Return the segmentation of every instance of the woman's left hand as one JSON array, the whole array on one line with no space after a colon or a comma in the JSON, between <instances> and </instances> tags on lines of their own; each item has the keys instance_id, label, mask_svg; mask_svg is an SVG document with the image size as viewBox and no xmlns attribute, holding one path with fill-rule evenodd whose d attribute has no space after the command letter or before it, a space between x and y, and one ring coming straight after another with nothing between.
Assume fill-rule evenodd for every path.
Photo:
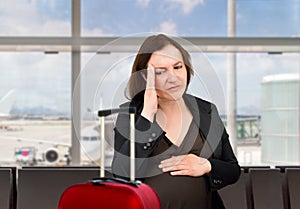
<instances>
[{"instance_id":1,"label":"woman's left hand","mask_svg":"<svg viewBox=\"0 0 300 209\"><path fill-rule=\"evenodd\" d=\"M174 156L168 159L161 161L159 168L161 168L163 172L170 172L171 175L186 175L195 177L204 175L205 174L210 172L211 170L211 166L210 162L206 159L198 156L194 154L188 154L186 155Z\"/></svg>"}]
</instances>

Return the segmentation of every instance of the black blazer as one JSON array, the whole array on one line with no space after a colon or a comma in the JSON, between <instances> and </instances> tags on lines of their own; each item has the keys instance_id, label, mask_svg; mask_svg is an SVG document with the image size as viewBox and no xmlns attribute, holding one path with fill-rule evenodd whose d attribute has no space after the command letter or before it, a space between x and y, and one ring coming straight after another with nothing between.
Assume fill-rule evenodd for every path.
<instances>
[{"instance_id":1,"label":"black blazer","mask_svg":"<svg viewBox=\"0 0 300 209\"><path fill-rule=\"evenodd\" d=\"M221 120L216 107L214 104L185 93L183 97L193 116L193 118L199 128L199 132L206 140L200 156L206 158L210 161L212 168L211 172L207 176L209 181L209 185L212 192L213 208L215 209L224 208L222 201L217 192L217 190L222 188L237 181L240 175L240 167L231 147L228 135ZM149 157L158 141L161 140L165 133L155 121L152 123L140 115L143 108L143 99L133 99L130 103L126 103L120 106L124 107L132 106L136 108L137 113L135 117L136 121L135 125L136 129L135 135L136 141L136 154L135 152L136 160L136 177L141 180L148 174L143 172L147 169L145 169L151 160ZM129 177L129 160L127 156L129 156L129 118L128 114L119 114L116 122L115 131L115 142L114 146L115 150L112 166L112 170L115 176L122 177Z\"/></svg>"}]
</instances>

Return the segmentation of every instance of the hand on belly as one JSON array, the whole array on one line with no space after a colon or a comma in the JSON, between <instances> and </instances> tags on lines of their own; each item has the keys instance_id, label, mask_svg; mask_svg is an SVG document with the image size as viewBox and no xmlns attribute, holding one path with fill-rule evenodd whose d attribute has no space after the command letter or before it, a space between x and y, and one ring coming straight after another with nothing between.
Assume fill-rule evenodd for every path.
<instances>
[{"instance_id":1,"label":"hand on belly","mask_svg":"<svg viewBox=\"0 0 300 209\"><path fill-rule=\"evenodd\" d=\"M174 156L168 159L161 161L159 168L161 168L163 172L170 172L171 175L184 175L196 177L201 176L211 171L211 166L210 162L206 159L193 154L188 154L186 155Z\"/></svg>"}]
</instances>

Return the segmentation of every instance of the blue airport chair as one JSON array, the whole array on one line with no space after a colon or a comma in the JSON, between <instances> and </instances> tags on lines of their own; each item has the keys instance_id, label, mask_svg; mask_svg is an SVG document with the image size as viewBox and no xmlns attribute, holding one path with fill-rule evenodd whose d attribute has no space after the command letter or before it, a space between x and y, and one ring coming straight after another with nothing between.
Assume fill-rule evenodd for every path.
<instances>
[{"instance_id":1,"label":"blue airport chair","mask_svg":"<svg viewBox=\"0 0 300 209\"><path fill-rule=\"evenodd\" d=\"M20 169L18 172L18 184L17 209L27 209L31 208L36 209L53 209L57 208L60 197L64 190L68 187L74 184L80 183L84 183L90 180L99 176L99 168L86 168L82 167L74 168L42 168L30 168Z\"/></svg>"},{"instance_id":2,"label":"blue airport chair","mask_svg":"<svg viewBox=\"0 0 300 209\"><path fill-rule=\"evenodd\" d=\"M249 169L249 173L252 192L253 198L253 208L258 209L285 209L284 204L284 200L282 186L282 179L280 171L280 169Z\"/></svg>"},{"instance_id":3,"label":"blue airport chair","mask_svg":"<svg viewBox=\"0 0 300 209\"><path fill-rule=\"evenodd\" d=\"M299 196L300 192L300 167L296 168L286 168L286 174L289 200L290 205L290 209L299 209L300 207L300 200Z\"/></svg>"},{"instance_id":4,"label":"blue airport chair","mask_svg":"<svg viewBox=\"0 0 300 209\"><path fill-rule=\"evenodd\" d=\"M0 208L3 209L8 209L12 208L11 203L12 205L11 201L13 197L12 196L12 189L13 182L12 169L8 168L0 168Z\"/></svg>"},{"instance_id":5,"label":"blue airport chair","mask_svg":"<svg viewBox=\"0 0 300 209\"><path fill-rule=\"evenodd\" d=\"M238 181L234 184L228 186L218 191L221 197L226 208L231 209L250 209L247 196L248 196L247 186L248 178L247 172L246 174L243 169L242 169L240 177Z\"/></svg>"}]
</instances>

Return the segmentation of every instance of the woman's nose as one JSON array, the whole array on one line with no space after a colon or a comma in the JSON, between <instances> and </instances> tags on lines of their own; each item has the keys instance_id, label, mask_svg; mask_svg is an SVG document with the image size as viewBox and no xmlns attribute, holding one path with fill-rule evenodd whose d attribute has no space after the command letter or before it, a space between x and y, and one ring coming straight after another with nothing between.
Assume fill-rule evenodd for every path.
<instances>
[{"instance_id":1,"label":"woman's nose","mask_svg":"<svg viewBox=\"0 0 300 209\"><path fill-rule=\"evenodd\" d=\"M173 69L169 70L168 71L168 82L175 82L177 79L177 77Z\"/></svg>"}]
</instances>

